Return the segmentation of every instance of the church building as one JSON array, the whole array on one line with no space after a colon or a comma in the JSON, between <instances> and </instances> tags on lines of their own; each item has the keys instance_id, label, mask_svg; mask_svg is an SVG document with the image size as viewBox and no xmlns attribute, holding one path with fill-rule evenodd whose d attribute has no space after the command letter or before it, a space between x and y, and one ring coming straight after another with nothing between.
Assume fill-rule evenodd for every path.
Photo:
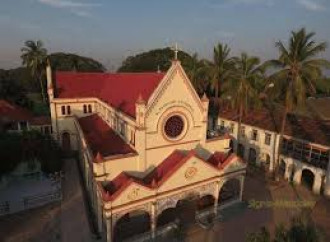
<instances>
[{"instance_id":1,"label":"church building","mask_svg":"<svg viewBox=\"0 0 330 242\"><path fill-rule=\"evenodd\" d=\"M193 222L204 211L212 211L215 215L221 207L241 201L247 164L233 153L230 148L231 136L224 132L208 132L208 113L209 101L205 94L201 99L194 89L179 60L173 60L170 69L165 73L102 73L52 72L49 64L47 68L47 81L53 133L55 138L62 146L64 150L75 150L79 156L79 161L98 231L106 241L123 241L138 236L149 236L155 238L172 223L186 219Z\"/></svg>"}]
</instances>

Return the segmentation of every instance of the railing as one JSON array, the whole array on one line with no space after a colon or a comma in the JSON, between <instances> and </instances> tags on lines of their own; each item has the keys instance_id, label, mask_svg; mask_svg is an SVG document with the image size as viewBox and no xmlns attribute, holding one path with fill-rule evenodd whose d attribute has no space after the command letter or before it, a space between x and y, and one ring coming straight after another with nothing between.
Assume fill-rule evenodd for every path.
<instances>
[{"instance_id":1,"label":"railing","mask_svg":"<svg viewBox=\"0 0 330 242\"><path fill-rule=\"evenodd\" d=\"M0 202L0 215L8 214L10 211L10 206L9 201L2 201L4 202Z\"/></svg>"},{"instance_id":2,"label":"railing","mask_svg":"<svg viewBox=\"0 0 330 242\"><path fill-rule=\"evenodd\" d=\"M211 139L223 136L228 133L229 133L229 129L224 127L218 126L217 125L216 129L212 130L208 130L207 133L207 139Z\"/></svg>"},{"instance_id":3,"label":"railing","mask_svg":"<svg viewBox=\"0 0 330 242\"><path fill-rule=\"evenodd\" d=\"M330 158L324 157L314 158L309 155L310 154L306 155L299 152L295 151L282 150L281 153L283 155L300 161L306 164L311 165L315 167L320 168L326 170L328 165L329 159Z\"/></svg>"},{"instance_id":4,"label":"railing","mask_svg":"<svg viewBox=\"0 0 330 242\"><path fill-rule=\"evenodd\" d=\"M34 196L25 197L23 200L24 205L24 209L28 209L36 207L41 206L48 203L53 201L57 201L61 200L61 192L59 189L58 191L50 193Z\"/></svg>"}]
</instances>

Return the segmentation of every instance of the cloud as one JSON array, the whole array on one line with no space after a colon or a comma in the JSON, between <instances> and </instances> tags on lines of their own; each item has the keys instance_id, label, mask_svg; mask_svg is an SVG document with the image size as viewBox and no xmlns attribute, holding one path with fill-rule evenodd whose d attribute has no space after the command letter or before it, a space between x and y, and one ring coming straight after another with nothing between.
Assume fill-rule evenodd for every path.
<instances>
[{"instance_id":1,"label":"cloud","mask_svg":"<svg viewBox=\"0 0 330 242\"><path fill-rule=\"evenodd\" d=\"M298 4L299 4L305 8L306 9L312 11L322 11L326 10L325 6L324 6L320 3L314 1L316 0L297 0Z\"/></svg>"},{"instance_id":2,"label":"cloud","mask_svg":"<svg viewBox=\"0 0 330 242\"><path fill-rule=\"evenodd\" d=\"M70 0L37 0L39 3L50 6L56 8L58 8L65 9L78 16L84 17L88 17L91 16L90 10L91 8L101 6L100 4L96 3L79 2Z\"/></svg>"}]
</instances>

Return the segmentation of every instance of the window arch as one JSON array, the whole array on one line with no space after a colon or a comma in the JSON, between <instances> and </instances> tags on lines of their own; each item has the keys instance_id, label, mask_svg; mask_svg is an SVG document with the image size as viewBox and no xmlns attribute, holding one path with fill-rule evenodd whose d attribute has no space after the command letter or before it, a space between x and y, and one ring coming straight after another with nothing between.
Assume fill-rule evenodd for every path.
<instances>
[{"instance_id":1,"label":"window arch","mask_svg":"<svg viewBox=\"0 0 330 242\"><path fill-rule=\"evenodd\" d=\"M88 106L88 113L92 113L92 105L90 103Z\"/></svg>"},{"instance_id":2,"label":"window arch","mask_svg":"<svg viewBox=\"0 0 330 242\"><path fill-rule=\"evenodd\" d=\"M87 106L85 105L83 105L83 113L87 113Z\"/></svg>"}]
</instances>

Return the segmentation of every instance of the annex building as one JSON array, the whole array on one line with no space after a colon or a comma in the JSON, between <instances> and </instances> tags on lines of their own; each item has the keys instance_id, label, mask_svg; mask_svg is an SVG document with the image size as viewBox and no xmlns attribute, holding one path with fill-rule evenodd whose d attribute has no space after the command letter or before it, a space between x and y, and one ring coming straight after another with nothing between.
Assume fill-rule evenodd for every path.
<instances>
[{"instance_id":1,"label":"annex building","mask_svg":"<svg viewBox=\"0 0 330 242\"><path fill-rule=\"evenodd\" d=\"M193 221L201 211L211 211L215 214L221 204L227 205L242 200L246 163L230 151L231 136L224 131L208 137L208 113L209 99L204 95L201 99L196 93L179 61L175 59L167 73L102 73L52 72L50 66L47 67L48 91L51 112L52 126L55 137L65 150L78 150L80 163L99 232L109 241L123 241L131 237L148 234L153 238L171 223L184 220Z\"/></svg>"}]
</instances>

